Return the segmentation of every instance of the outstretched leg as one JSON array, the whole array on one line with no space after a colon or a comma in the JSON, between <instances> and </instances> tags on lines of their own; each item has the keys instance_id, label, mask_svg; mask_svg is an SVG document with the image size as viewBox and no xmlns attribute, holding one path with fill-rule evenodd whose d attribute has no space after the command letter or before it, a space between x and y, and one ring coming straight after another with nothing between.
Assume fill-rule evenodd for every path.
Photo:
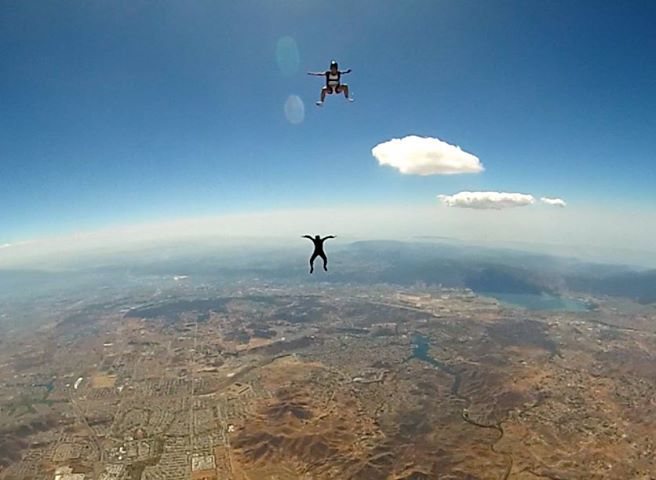
<instances>
[{"instance_id":1,"label":"outstretched leg","mask_svg":"<svg viewBox=\"0 0 656 480\"><path fill-rule=\"evenodd\" d=\"M314 270L314 268L313 264L318 255L320 254L314 253L311 257L309 262L310 266L310 274L312 274Z\"/></svg>"},{"instance_id":2,"label":"outstretched leg","mask_svg":"<svg viewBox=\"0 0 656 480\"><path fill-rule=\"evenodd\" d=\"M327 256L324 254L326 253L321 253L317 256L319 256L322 258L323 262L323 267L324 271L327 271L327 261L328 263Z\"/></svg>"},{"instance_id":3,"label":"outstretched leg","mask_svg":"<svg viewBox=\"0 0 656 480\"><path fill-rule=\"evenodd\" d=\"M326 87L323 87L321 90L321 98L320 96L318 103L317 101L317 105L321 106L326 98Z\"/></svg>"},{"instance_id":4,"label":"outstretched leg","mask_svg":"<svg viewBox=\"0 0 656 480\"><path fill-rule=\"evenodd\" d=\"M321 94L320 99L317 103L319 106L323 104L325 100L326 94L330 92L329 91L328 87L324 86L321 91Z\"/></svg>"},{"instance_id":5,"label":"outstretched leg","mask_svg":"<svg viewBox=\"0 0 656 480\"><path fill-rule=\"evenodd\" d=\"M343 92L345 98L349 101L353 101L351 97L350 99L349 88L347 84L342 84L340 87L340 92Z\"/></svg>"}]
</instances>

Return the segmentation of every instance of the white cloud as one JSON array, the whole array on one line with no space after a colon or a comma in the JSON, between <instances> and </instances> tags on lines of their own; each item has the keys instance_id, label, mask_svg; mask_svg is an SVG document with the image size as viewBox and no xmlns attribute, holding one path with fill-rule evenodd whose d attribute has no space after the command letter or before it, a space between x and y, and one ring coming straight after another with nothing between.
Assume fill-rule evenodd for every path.
<instances>
[{"instance_id":1,"label":"white cloud","mask_svg":"<svg viewBox=\"0 0 656 480\"><path fill-rule=\"evenodd\" d=\"M548 205L555 206L563 208L567 206L567 203L563 200L559 198L555 198L543 197L540 199L542 203L544 203Z\"/></svg>"},{"instance_id":2,"label":"white cloud","mask_svg":"<svg viewBox=\"0 0 656 480\"><path fill-rule=\"evenodd\" d=\"M378 161L380 165L387 165L397 169L403 174L424 175L444 175L482 172L484 168L478 157L464 151L458 146L454 146L436 138L416 136L412 135L399 139L392 139L377 145L372 150L372 154Z\"/></svg>"},{"instance_id":3,"label":"white cloud","mask_svg":"<svg viewBox=\"0 0 656 480\"><path fill-rule=\"evenodd\" d=\"M0 244L0 249L12 249L12 252L14 249L18 249L24 246L34 243L34 240L25 240L23 241L15 241L11 243L8 243Z\"/></svg>"},{"instance_id":4,"label":"white cloud","mask_svg":"<svg viewBox=\"0 0 656 480\"><path fill-rule=\"evenodd\" d=\"M535 203L535 199L532 195L517 193L495 192L470 192L464 191L453 195L438 195L438 197L443 204L449 207L455 207L477 209L493 209L497 210L515 207L527 206Z\"/></svg>"}]
</instances>

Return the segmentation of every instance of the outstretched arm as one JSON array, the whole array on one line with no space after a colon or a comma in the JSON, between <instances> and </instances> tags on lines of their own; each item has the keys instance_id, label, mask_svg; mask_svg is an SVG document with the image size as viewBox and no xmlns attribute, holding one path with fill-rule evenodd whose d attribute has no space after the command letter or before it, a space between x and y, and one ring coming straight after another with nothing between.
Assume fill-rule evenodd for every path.
<instances>
[{"instance_id":1,"label":"outstretched arm","mask_svg":"<svg viewBox=\"0 0 656 480\"><path fill-rule=\"evenodd\" d=\"M349 69L339 72L342 74L350 74L352 71L353 70L349 68Z\"/></svg>"},{"instance_id":2,"label":"outstretched arm","mask_svg":"<svg viewBox=\"0 0 656 480\"><path fill-rule=\"evenodd\" d=\"M325 74L325 72L307 72L308 75L315 76L324 76Z\"/></svg>"},{"instance_id":3,"label":"outstretched arm","mask_svg":"<svg viewBox=\"0 0 656 480\"><path fill-rule=\"evenodd\" d=\"M322 241L324 241L328 239L332 239L336 238L336 236L330 235L328 236L324 237L323 236Z\"/></svg>"},{"instance_id":4,"label":"outstretched arm","mask_svg":"<svg viewBox=\"0 0 656 480\"><path fill-rule=\"evenodd\" d=\"M310 240L313 240L313 237L309 235L305 235L300 238L306 238Z\"/></svg>"}]
</instances>

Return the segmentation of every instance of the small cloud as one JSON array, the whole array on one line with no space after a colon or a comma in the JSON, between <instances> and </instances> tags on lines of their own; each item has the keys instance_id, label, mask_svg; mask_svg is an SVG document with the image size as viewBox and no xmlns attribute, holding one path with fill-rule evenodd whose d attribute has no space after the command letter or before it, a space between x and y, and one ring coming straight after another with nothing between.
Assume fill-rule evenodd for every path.
<instances>
[{"instance_id":1,"label":"small cloud","mask_svg":"<svg viewBox=\"0 0 656 480\"><path fill-rule=\"evenodd\" d=\"M378 161L380 165L387 165L397 169L403 174L422 175L444 175L474 173L478 173L484 170L479 158L463 150L458 146L451 145L437 138L427 137L422 137L411 135L400 139L396 138L376 145L372 150L372 154Z\"/></svg>"},{"instance_id":2,"label":"small cloud","mask_svg":"<svg viewBox=\"0 0 656 480\"><path fill-rule=\"evenodd\" d=\"M438 199L445 205L449 207L453 207L477 209L492 209L497 210L516 207L528 206L535 203L535 199L532 195L517 193L495 192L469 192L465 191L452 195L438 195Z\"/></svg>"},{"instance_id":3,"label":"small cloud","mask_svg":"<svg viewBox=\"0 0 656 480\"><path fill-rule=\"evenodd\" d=\"M34 240L27 240L25 241L16 241L12 243L8 243L0 244L0 249L16 248L19 247L31 244L35 242Z\"/></svg>"},{"instance_id":4,"label":"small cloud","mask_svg":"<svg viewBox=\"0 0 656 480\"><path fill-rule=\"evenodd\" d=\"M541 202L546 204L549 205L563 208L567 206L567 203L563 200L559 198L555 198L543 197L540 200Z\"/></svg>"}]
</instances>

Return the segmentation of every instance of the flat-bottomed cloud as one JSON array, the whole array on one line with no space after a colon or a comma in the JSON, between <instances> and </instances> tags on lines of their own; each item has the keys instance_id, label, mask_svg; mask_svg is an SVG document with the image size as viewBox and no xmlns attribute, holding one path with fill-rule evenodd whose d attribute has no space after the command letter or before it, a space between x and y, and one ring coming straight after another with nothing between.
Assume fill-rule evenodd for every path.
<instances>
[{"instance_id":1,"label":"flat-bottomed cloud","mask_svg":"<svg viewBox=\"0 0 656 480\"><path fill-rule=\"evenodd\" d=\"M535 199L532 195L519 193L495 192L472 192L465 191L452 195L438 195L438 199L445 205L449 207L453 207L477 209L491 209L496 210L533 205L535 203Z\"/></svg>"},{"instance_id":2,"label":"flat-bottomed cloud","mask_svg":"<svg viewBox=\"0 0 656 480\"><path fill-rule=\"evenodd\" d=\"M462 150L459 146L452 145L437 138L427 137L422 137L411 135L400 139L396 138L376 145L372 150L372 154L378 161L380 165L387 165L397 169L403 174L422 175L446 175L472 173L478 173L485 170L478 157Z\"/></svg>"},{"instance_id":3,"label":"flat-bottomed cloud","mask_svg":"<svg viewBox=\"0 0 656 480\"><path fill-rule=\"evenodd\" d=\"M567 203L563 200L559 198L555 198L543 197L540 199L542 203L549 205L563 208L567 206Z\"/></svg>"}]
</instances>

